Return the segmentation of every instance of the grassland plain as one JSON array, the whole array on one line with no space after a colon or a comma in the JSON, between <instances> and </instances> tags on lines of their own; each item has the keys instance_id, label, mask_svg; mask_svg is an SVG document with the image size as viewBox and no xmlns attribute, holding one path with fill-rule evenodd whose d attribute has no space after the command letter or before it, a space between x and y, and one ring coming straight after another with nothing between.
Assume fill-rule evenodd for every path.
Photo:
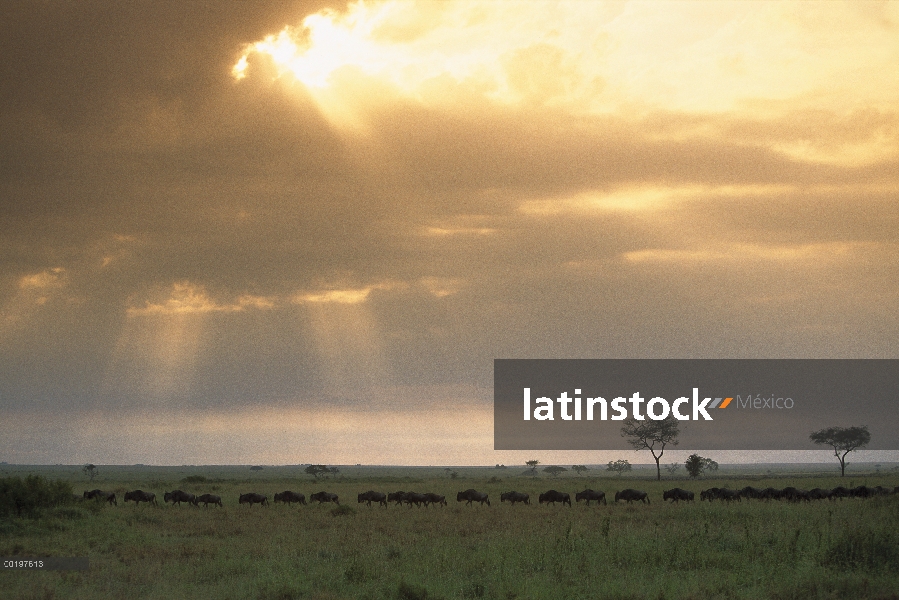
<instances>
[{"instance_id":1,"label":"grassland plain","mask_svg":"<svg viewBox=\"0 0 899 600\"><path fill-rule=\"evenodd\" d=\"M89 556L91 568L85 572L6 571L0 574L0 598L116 598L435 599L440 598L551 599L862 598L899 599L899 496L792 504L778 501L703 502L675 505L662 503L662 490L677 486L697 492L708 487L833 487L839 485L899 485L896 472L841 478L826 474L725 472L718 478L698 481L608 477L525 478L490 469L459 469L455 481L441 468L391 469L342 468L338 478L315 482L298 467L271 467L252 472L246 467L99 467L100 475L92 484L74 467L3 467L0 476L33 473L72 480L76 492L96 488L118 492L118 507L82 501L48 510L41 518L0 521L0 556L26 555ZM500 493L514 489L536 495L552 487L572 494L588 486L609 494L629 486L649 492L653 504L566 507L500 504ZM325 489L340 495L344 510L331 506L238 506L238 494L251 491L272 495L287 488L307 495ZM445 493L450 506L437 508L373 507L357 504L356 495L369 489ZM162 506L162 493L178 488L193 493L214 493L223 497L224 509ZM472 487L490 493L492 507L456 504L456 492ZM135 488L156 492L161 506L122 504L122 493Z\"/></svg>"}]
</instances>

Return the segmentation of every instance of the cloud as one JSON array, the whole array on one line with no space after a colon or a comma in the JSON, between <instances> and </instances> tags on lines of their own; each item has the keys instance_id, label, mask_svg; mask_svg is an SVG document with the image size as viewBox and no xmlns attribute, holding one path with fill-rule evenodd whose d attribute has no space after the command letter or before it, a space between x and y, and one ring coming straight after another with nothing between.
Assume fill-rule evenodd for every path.
<instances>
[{"instance_id":1,"label":"cloud","mask_svg":"<svg viewBox=\"0 0 899 600\"><path fill-rule=\"evenodd\" d=\"M468 385L489 390L495 357L894 357L899 326L899 209L896 5L756 3L481 3L452 1L354 4L120 5L5 7L0 24L1 67L0 228L0 398L6 415L35 406L70 412L142 407L161 413L183 406L217 419L235 408L269 410L288 399L322 408L362 406L372 390L387 385L409 386L404 402L423 410L434 402L427 386Z\"/></svg>"},{"instance_id":2,"label":"cloud","mask_svg":"<svg viewBox=\"0 0 899 600\"><path fill-rule=\"evenodd\" d=\"M176 315L199 314L218 312L236 312L248 309L269 309L274 307L275 303L272 299L258 296L246 295L240 296L234 304L220 304L210 298L204 287L187 282L178 282L173 285L170 296L162 303L153 303L147 300L142 307L131 307L127 308L127 315L134 317L142 317L158 315Z\"/></svg>"}]
</instances>

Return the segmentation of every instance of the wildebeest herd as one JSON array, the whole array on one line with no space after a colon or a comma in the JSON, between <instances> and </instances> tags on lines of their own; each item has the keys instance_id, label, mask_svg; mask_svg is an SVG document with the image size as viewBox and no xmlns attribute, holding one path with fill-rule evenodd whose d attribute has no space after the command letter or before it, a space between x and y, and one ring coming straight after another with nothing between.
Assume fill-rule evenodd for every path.
<instances>
[{"instance_id":1,"label":"wildebeest herd","mask_svg":"<svg viewBox=\"0 0 899 600\"><path fill-rule=\"evenodd\" d=\"M794 487L761 489L748 486L738 490L714 487L700 491L700 501L722 500L728 503L745 499L768 500L782 500L797 502L829 499L864 498L899 493L899 486L892 490L881 486L871 487L862 485L850 489L840 486L830 489L815 488L811 490L801 490ZM358 503L366 503L370 508L374 503L387 508L390 502L397 506L405 505L410 507L447 506L446 497L432 492L426 493L399 491L386 494L370 490L358 495ZM221 496L210 494L196 495L179 490L164 493L164 502L179 506L182 502L197 507L202 503L206 508L211 504L223 507ZM570 493L548 490L538 496L539 504L557 504L572 506ZM614 493L614 501L651 503L647 492L633 489L625 489ZM488 494L469 489L457 493L457 502L466 502L466 506L476 503L491 506ZM695 492L678 488L663 491L663 502L695 501ZM305 494L290 491L274 493L274 503L295 504L307 505ZM593 501L607 505L606 494L602 491L587 489L575 494L575 502L585 501L587 506ZM124 492L124 501L144 502L158 506L155 493L139 490ZM84 492L83 498L118 505L115 492L96 489ZM500 502L530 504L530 494L510 490L501 494ZM259 504L266 507L269 503L267 495L252 492L239 495L238 504ZM338 494L321 491L310 495L309 502L340 504Z\"/></svg>"}]
</instances>

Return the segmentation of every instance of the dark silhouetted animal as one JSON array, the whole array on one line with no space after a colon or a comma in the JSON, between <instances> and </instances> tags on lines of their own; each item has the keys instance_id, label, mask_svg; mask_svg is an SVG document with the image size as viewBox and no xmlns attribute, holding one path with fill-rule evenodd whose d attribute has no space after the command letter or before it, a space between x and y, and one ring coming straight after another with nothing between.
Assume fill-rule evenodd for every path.
<instances>
[{"instance_id":1,"label":"dark silhouetted animal","mask_svg":"<svg viewBox=\"0 0 899 600\"><path fill-rule=\"evenodd\" d=\"M406 492L404 496L404 500L409 507L411 508L414 503L418 507L427 506L427 499L425 495L421 493L411 492Z\"/></svg>"},{"instance_id":2,"label":"dark silhouetted animal","mask_svg":"<svg viewBox=\"0 0 899 600\"><path fill-rule=\"evenodd\" d=\"M197 498L197 503L204 503L204 507L208 507L209 503L215 504L221 507L223 507L222 501L220 496L211 494L203 494Z\"/></svg>"},{"instance_id":3,"label":"dark silhouetted animal","mask_svg":"<svg viewBox=\"0 0 899 600\"><path fill-rule=\"evenodd\" d=\"M396 492L388 493L387 502L393 502L397 505L401 505L405 499L406 492L402 491L398 491Z\"/></svg>"},{"instance_id":4,"label":"dark silhouetted animal","mask_svg":"<svg viewBox=\"0 0 899 600\"><path fill-rule=\"evenodd\" d=\"M279 493L275 493L273 499L274 502L279 502L286 503L289 505L295 502L306 506L306 498L304 494L291 491L284 491Z\"/></svg>"},{"instance_id":5,"label":"dark silhouetted animal","mask_svg":"<svg viewBox=\"0 0 899 600\"><path fill-rule=\"evenodd\" d=\"M435 504L443 506L447 506L447 502L445 496L434 493L425 493L424 495L426 498L426 506L433 504Z\"/></svg>"},{"instance_id":6,"label":"dark silhouetted animal","mask_svg":"<svg viewBox=\"0 0 899 600\"><path fill-rule=\"evenodd\" d=\"M850 490L841 486L833 488L830 492L830 496L831 500L839 499L842 500L843 498L850 497Z\"/></svg>"},{"instance_id":7,"label":"dark silhouetted animal","mask_svg":"<svg viewBox=\"0 0 899 600\"><path fill-rule=\"evenodd\" d=\"M539 495L539 504L550 503L554 505L557 502L561 502L563 506L567 503L569 507L572 505L569 493L559 492L555 490L550 490Z\"/></svg>"},{"instance_id":8,"label":"dark silhouetted animal","mask_svg":"<svg viewBox=\"0 0 899 600\"><path fill-rule=\"evenodd\" d=\"M172 502L173 505L178 504L179 506L182 501L192 505L197 506L196 496L179 490L164 493L164 503Z\"/></svg>"},{"instance_id":9,"label":"dark silhouetted animal","mask_svg":"<svg viewBox=\"0 0 899 600\"><path fill-rule=\"evenodd\" d=\"M825 489L819 488L815 488L807 492L809 500L818 500L827 499L831 497L831 491Z\"/></svg>"},{"instance_id":10,"label":"dark silhouetted animal","mask_svg":"<svg viewBox=\"0 0 899 600\"><path fill-rule=\"evenodd\" d=\"M707 501L711 502L711 500L719 498L720 488L714 487L700 492L700 501Z\"/></svg>"},{"instance_id":11,"label":"dark silhouetted animal","mask_svg":"<svg viewBox=\"0 0 899 600\"><path fill-rule=\"evenodd\" d=\"M366 503L370 508L372 506L372 502L377 502L387 508L387 500L385 494L379 492L371 491L366 491L368 492L358 494L358 503L368 502Z\"/></svg>"},{"instance_id":12,"label":"dark silhouetted animal","mask_svg":"<svg viewBox=\"0 0 899 600\"><path fill-rule=\"evenodd\" d=\"M642 491L631 489L626 489L615 493L615 500L616 504L620 500L625 500L629 504L633 501L641 501L645 503L651 503L647 493Z\"/></svg>"},{"instance_id":13,"label":"dark silhouetted animal","mask_svg":"<svg viewBox=\"0 0 899 600\"><path fill-rule=\"evenodd\" d=\"M130 500L135 502L136 505L142 502L146 502L155 506L159 506L156 500L155 494L150 492L145 492L141 490L133 490L135 491L126 492L124 496L124 500L126 504Z\"/></svg>"},{"instance_id":14,"label":"dark silhouetted animal","mask_svg":"<svg viewBox=\"0 0 899 600\"><path fill-rule=\"evenodd\" d=\"M739 491L725 488L720 488L718 495L719 498L728 502L735 501L741 501L741 495Z\"/></svg>"},{"instance_id":15,"label":"dark silhouetted animal","mask_svg":"<svg viewBox=\"0 0 899 600\"><path fill-rule=\"evenodd\" d=\"M748 499L763 499L764 490L748 486L740 490L740 495Z\"/></svg>"},{"instance_id":16,"label":"dark silhouetted animal","mask_svg":"<svg viewBox=\"0 0 899 600\"><path fill-rule=\"evenodd\" d=\"M239 495L239 504L248 504L251 506L257 503L263 506L267 506L269 504L268 501L267 496L261 494L255 493L247 493Z\"/></svg>"},{"instance_id":17,"label":"dark silhouetted animal","mask_svg":"<svg viewBox=\"0 0 899 600\"><path fill-rule=\"evenodd\" d=\"M490 503L487 493L479 492L473 489L468 489L457 494L457 502L467 501L466 506L472 504L472 502L480 502L482 506L485 502L490 507Z\"/></svg>"},{"instance_id":18,"label":"dark silhouetted animal","mask_svg":"<svg viewBox=\"0 0 899 600\"><path fill-rule=\"evenodd\" d=\"M810 501L807 491L801 490L794 487L787 487L782 490L782 498L790 502Z\"/></svg>"},{"instance_id":19,"label":"dark silhouetted animal","mask_svg":"<svg viewBox=\"0 0 899 600\"><path fill-rule=\"evenodd\" d=\"M700 494L701 501L706 500L710 501L717 499L724 500L728 502L741 500L741 495L739 491L725 488L719 488L715 487L702 491Z\"/></svg>"},{"instance_id":20,"label":"dark silhouetted animal","mask_svg":"<svg viewBox=\"0 0 899 600\"><path fill-rule=\"evenodd\" d=\"M316 501L320 504L327 502L332 502L339 505L339 500L337 494L322 491L312 494L310 497L310 502Z\"/></svg>"},{"instance_id":21,"label":"dark silhouetted animal","mask_svg":"<svg viewBox=\"0 0 899 600\"><path fill-rule=\"evenodd\" d=\"M528 505L530 504L529 499L529 495L525 493L521 493L516 491L512 491L510 492L506 492L501 494L501 503L508 501L513 505L517 502L521 502Z\"/></svg>"},{"instance_id":22,"label":"dark silhouetted animal","mask_svg":"<svg viewBox=\"0 0 899 600\"><path fill-rule=\"evenodd\" d=\"M584 491L576 493L576 502L580 502L582 500L586 501L587 506L589 506L591 501L597 501L597 505L601 501L605 506L607 503L605 493L601 491L595 491L591 489L585 489Z\"/></svg>"},{"instance_id":23,"label":"dark silhouetted animal","mask_svg":"<svg viewBox=\"0 0 899 600\"><path fill-rule=\"evenodd\" d=\"M672 504L681 501L694 501L695 497L694 492L678 488L672 488L674 489L667 490L663 492L663 501L672 500Z\"/></svg>"},{"instance_id":24,"label":"dark silhouetted animal","mask_svg":"<svg viewBox=\"0 0 899 600\"><path fill-rule=\"evenodd\" d=\"M109 504L117 505L117 500L114 492L107 492L97 489L89 491L85 491L83 495L83 499L91 499L99 501L105 501Z\"/></svg>"},{"instance_id":25,"label":"dark silhouetted animal","mask_svg":"<svg viewBox=\"0 0 899 600\"><path fill-rule=\"evenodd\" d=\"M850 489L849 493L850 497L857 498L867 498L875 494L874 489L863 485Z\"/></svg>"}]
</instances>

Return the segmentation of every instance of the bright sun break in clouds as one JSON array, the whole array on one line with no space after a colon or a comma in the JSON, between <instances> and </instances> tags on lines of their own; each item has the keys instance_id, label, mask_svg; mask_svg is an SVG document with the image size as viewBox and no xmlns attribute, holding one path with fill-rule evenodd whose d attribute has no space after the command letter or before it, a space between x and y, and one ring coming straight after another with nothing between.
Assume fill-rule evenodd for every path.
<instances>
[{"instance_id":1,"label":"bright sun break in clouds","mask_svg":"<svg viewBox=\"0 0 899 600\"><path fill-rule=\"evenodd\" d=\"M231 73L238 81L250 76L261 60L273 65L279 77L291 76L308 90L329 120L341 126L360 126L368 108L400 98L439 107L485 102L514 106L542 106L584 115L614 114L635 116L660 111L739 114L767 120L799 110L824 110L846 115L861 109L892 113L899 102L899 3L679 2L420 2L390 1L350 4L344 12L323 11L245 46ZM824 161L832 157L874 159L896 153L893 134L886 133L868 140L849 140L839 147L781 143L777 150L799 157Z\"/></svg>"}]
</instances>

